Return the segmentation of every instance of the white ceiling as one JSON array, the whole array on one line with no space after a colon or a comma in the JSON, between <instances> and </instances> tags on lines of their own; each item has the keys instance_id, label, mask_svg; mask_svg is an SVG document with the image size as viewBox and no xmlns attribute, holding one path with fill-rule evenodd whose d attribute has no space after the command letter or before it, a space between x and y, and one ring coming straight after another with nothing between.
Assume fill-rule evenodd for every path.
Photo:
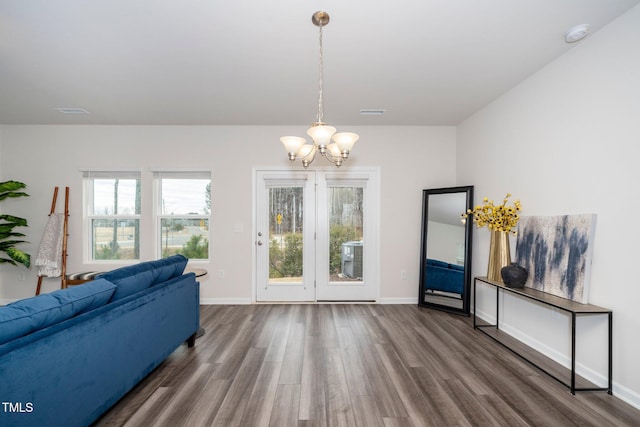
<instances>
[{"instance_id":1,"label":"white ceiling","mask_svg":"<svg viewBox=\"0 0 640 427\"><path fill-rule=\"evenodd\" d=\"M318 67L318 30L310 21L315 10L327 10L332 20L324 30L325 68L325 121L335 125L455 125L554 59L589 39L571 45L564 42L564 31L577 24L589 23L592 34L639 2L635 0L313 0L283 0L272 2L261 0L0 0L0 124L135 124L202 125L307 125L316 120ZM91 114L66 115L54 110L60 107L84 108ZM360 109L386 109L382 117L360 117Z\"/></svg>"}]
</instances>

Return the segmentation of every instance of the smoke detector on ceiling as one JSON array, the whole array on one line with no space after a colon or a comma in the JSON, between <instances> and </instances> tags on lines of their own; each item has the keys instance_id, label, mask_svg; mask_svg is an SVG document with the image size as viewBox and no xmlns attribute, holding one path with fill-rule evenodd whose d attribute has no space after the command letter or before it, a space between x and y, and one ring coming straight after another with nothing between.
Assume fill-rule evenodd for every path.
<instances>
[{"instance_id":1,"label":"smoke detector on ceiling","mask_svg":"<svg viewBox=\"0 0 640 427\"><path fill-rule=\"evenodd\" d=\"M579 41L583 39L588 35L590 28L589 24L582 24L573 27L568 30L565 34L565 41L568 43L573 43Z\"/></svg>"}]
</instances>

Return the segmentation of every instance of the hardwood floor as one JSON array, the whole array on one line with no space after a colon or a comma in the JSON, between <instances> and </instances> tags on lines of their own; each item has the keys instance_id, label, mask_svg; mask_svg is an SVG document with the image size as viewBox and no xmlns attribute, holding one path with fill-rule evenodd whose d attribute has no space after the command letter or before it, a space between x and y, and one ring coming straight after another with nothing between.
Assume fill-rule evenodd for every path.
<instances>
[{"instance_id":1,"label":"hardwood floor","mask_svg":"<svg viewBox=\"0 0 640 427\"><path fill-rule=\"evenodd\" d=\"M456 426L640 426L640 411L603 392L582 392L574 396L563 386L472 328L471 319L410 305L248 305L244 306L202 306L201 323L206 332L192 349L182 346L98 421L95 426Z\"/></svg>"}]
</instances>

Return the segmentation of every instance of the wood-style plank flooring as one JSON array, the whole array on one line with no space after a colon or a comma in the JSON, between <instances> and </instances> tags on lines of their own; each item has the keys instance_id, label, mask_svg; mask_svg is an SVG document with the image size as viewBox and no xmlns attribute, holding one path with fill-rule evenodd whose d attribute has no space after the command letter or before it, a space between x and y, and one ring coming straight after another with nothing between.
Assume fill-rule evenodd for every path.
<instances>
[{"instance_id":1,"label":"wood-style plank flooring","mask_svg":"<svg viewBox=\"0 0 640 427\"><path fill-rule=\"evenodd\" d=\"M640 426L640 411L604 392L583 392L573 396L568 389L472 328L471 319L410 305L280 305L202 306L201 323L207 332L191 350L183 345L99 420L96 426L408 426Z\"/></svg>"}]
</instances>

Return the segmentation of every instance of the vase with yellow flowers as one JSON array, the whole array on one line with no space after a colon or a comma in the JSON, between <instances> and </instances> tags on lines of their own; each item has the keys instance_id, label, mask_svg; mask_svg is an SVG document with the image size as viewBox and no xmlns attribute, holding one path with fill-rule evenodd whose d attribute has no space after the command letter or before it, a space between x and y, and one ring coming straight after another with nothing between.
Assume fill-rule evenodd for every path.
<instances>
[{"instance_id":1,"label":"vase with yellow flowers","mask_svg":"<svg viewBox=\"0 0 640 427\"><path fill-rule=\"evenodd\" d=\"M519 218L519 213L521 210L521 205L519 200L514 201L511 206L508 205L511 194L507 193L501 205L495 205L494 201L484 197L482 205L478 205L464 213L461 217L466 218L471 214L474 222L478 228L487 227L491 233L487 278L492 281L502 281L501 274L501 268L510 265L511 261L509 239L509 234L517 234L516 228Z\"/></svg>"}]
</instances>

